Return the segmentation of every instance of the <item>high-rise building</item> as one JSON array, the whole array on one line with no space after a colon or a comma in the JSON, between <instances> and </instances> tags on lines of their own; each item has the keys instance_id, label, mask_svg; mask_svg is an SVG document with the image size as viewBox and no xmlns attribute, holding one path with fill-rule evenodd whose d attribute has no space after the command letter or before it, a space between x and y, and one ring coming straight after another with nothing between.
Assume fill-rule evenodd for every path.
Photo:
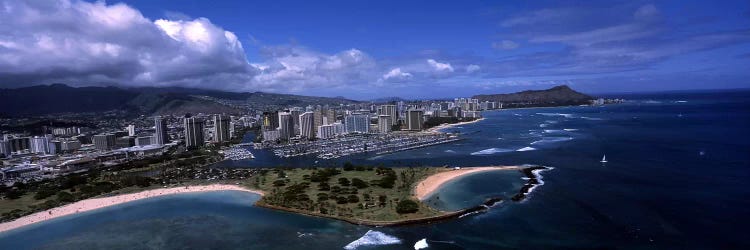
<instances>
[{"instance_id":1,"label":"high-rise building","mask_svg":"<svg viewBox=\"0 0 750 250\"><path fill-rule=\"evenodd\" d=\"M322 115L324 119L323 121L323 125L326 125L333 124L336 120L335 110L331 109L324 109L323 108L321 116Z\"/></svg>"},{"instance_id":2,"label":"high-rise building","mask_svg":"<svg viewBox=\"0 0 750 250\"><path fill-rule=\"evenodd\" d=\"M0 156L7 157L11 156L12 151L11 150L11 146L10 141L4 140L0 140Z\"/></svg>"},{"instance_id":3,"label":"high-rise building","mask_svg":"<svg viewBox=\"0 0 750 250\"><path fill-rule=\"evenodd\" d=\"M303 113L301 108L297 107L294 107L289 111L293 120L294 128L293 130L295 135L297 135L301 134L300 115Z\"/></svg>"},{"instance_id":4,"label":"high-rise building","mask_svg":"<svg viewBox=\"0 0 750 250\"><path fill-rule=\"evenodd\" d=\"M262 117L262 121L261 126L263 130L276 130L279 126L278 112L263 112Z\"/></svg>"},{"instance_id":5,"label":"high-rise building","mask_svg":"<svg viewBox=\"0 0 750 250\"><path fill-rule=\"evenodd\" d=\"M196 148L204 146L204 122L202 119L195 117L184 117L184 124L185 142L187 148Z\"/></svg>"},{"instance_id":6,"label":"high-rise building","mask_svg":"<svg viewBox=\"0 0 750 250\"><path fill-rule=\"evenodd\" d=\"M356 132L363 133L369 133L369 116L366 114L353 114L351 115L345 116L345 120L344 123L346 127L347 132L350 133Z\"/></svg>"},{"instance_id":7,"label":"high-rise building","mask_svg":"<svg viewBox=\"0 0 750 250\"><path fill-rule=\"evenodd\" d=\"M335 122L337 123L329 124L333 126L334 130L334 134L337 135L342 135L346 134L346 128L344 124L340 122Z\"/></svg>"},{"instance_id":8,"label":"high-rise building","mask_svg":"<svg viewBox=\"0 0 750 250\"><path fill-rule=\"evenodd\" d=\"M381 105L379 109L379 111L378 115L386 115L391 117L390 122L391 120L392 125L396 125L398 121L398 114L396 105Z\"/></svg>"},{"instance_id":9,"label":"high-rise building","mask_svg":"<svg viewBox=\"0 0 750 250\"><path fill-rule=\"evenodd\" d=\"M392 117L388 115L379 115L378 120L378 129L380 133L387 133L391 131L392 129L393 124L392 123Z\"/></svg>"},{"instance_id":10,"label":"high-rise building","mask_svg":"<svg viewBox=\"0 0 750 250\"><path fill-rule=\"evenodd\" d=\"M153 142L155 138L156 137L150 136L147 136L143 137L139 137L135 138L135 146L144 146L154 144Z\"/></svg>"},{"instance_id":11,"label":"high-rise building","mask_svg":"<svg viewBox=\"0 0 750 250\"><path fill-rule=\"evenodd\" d=\"M45 154L49 153L49 147L48 142L49 142L47 137L40 137L36 136L30 139L30 149L31 153L40 154Z\"/></svg>"},{"instance_id":12,"label":"high-rise building","mask_svg":"<svg viewBox=\"0 0 750 250\"><path fill-rule=\"evenodd\" d=\"M156 117L155 120L155 132L153 138L154 141L152 143L159 145L163 145L168 143L169 141L169 136L167 132L168 131L167 126L167 122L161 117Z\"/></svg>"},{"instance_id":13,"label":"high-rise building","mask_svg":"<svg viewBox=\"0 0 750 250\"><path fill-rule=\"evenodd\" d=\"M135 125L131 125L133 124L126 126L127 133L128 131L128 136L135 136Z\"/></svg>"},{"instance_id":14,"label":"high-rise building","mask_svg":"<svg viewBox=\"0 0 750 250\"><path fill-rule=\"evenodd\" d=\"M222 115L215 115L213 118L214 123L213 134L213 141L221 143L222 142L226 142L231 139L230 130L230 118L226 116Z\"/></svg>"},{"instance_id":15,"label":"high-rise building","mask_svg":"<svg viewBox=\"0 0 750 250\"><path fill-rule=\"evenodd\" d=\"M323 122L323 115L321 110L319 109L315 109L313 112L314 126L317 128L322 125L324 125Z\"/></svg>"},{"instance_id":16,"label":"high-rise building","mask_svg":"<svg viewBox=\"0 0 750 250\"><path fill-rule=\"evenodd\" d=\"M22 137L20 138L7 138L6 141L9 141L11 145L11 151L14 152L21 152L25 150L29 150L30 142L30 138L28 137Z\"/></svg>"},{"instance_id":17,"label":"high-rise building","mask_svg":"<svg viewBox=\"0 0 750 250\"><path fill-rule=\"evenodd\" d=\"M61 153L62 149L61 148L61 141L55 140L51 140L48 144L48 150L49 154L53 154L52 155Z\"/></svg>"},{"instance_id":18,"label":"high-rise building","mask_svg":"<svg viewBox=\"0 0 750 250\"><path fill-rule=\"evenodd\" d=\"M424 112L421 110L408 110L407 113L407 129L413 131L421 131L424 122L424 118L423 116Z\"/></svg>"},{"instance_id":19,"label":"high-rise building","mask_svg":"<svg viewBox=\"0 0 750 250\"><path fill-rule=\"evenodd\" d=\"M116 141L116 136L113 134L102 134L98 135L94 135L92 139L93 142L96 150L103 151L105 151L113 149L115 145Z\"/></svg>"},{"instance_id":20,"label":"high-rise building","mask_svg":"<svg viewBox=\"0 0 750 250\"><path fill-rule=\"evenodd\" d=\"M283 140L287 140L287 141L294 136L294 125L293 120L290 113L286 112L282 112L278 114L279 118L279 130L280 138Z\"/></svg>"},{"instance_id":21,"label":"high-rise building","mask_svg":"<svg viewBox=\"0 0 750 250\"><path fill-rule=\"evenodd\" d=\"M72 140L68 141L62 141L61 144L61 151L66 152L71 152L77 150L81 148L81 142L77 140Z\"/></svg>"},{"instance_id":22,"label":"high-rise building","mask_svg":"<svg viewBox=\"0 0 750 250\"><path fill-rule=\"evenodd\" d=\"M301 137L310 139L314 138L315 134L314 119L314 113L312 112L306 112L300 115L299 116L300 125L299 123L300 131L300 135Z\"/></svg>"},{"instance_id":23,"label":"high-rise building","mask_svg":"<svg viewBox=\"0 0 750 250\"><path fill-rule=\"evenodd\" d=\"M335 137L335 129L334 125L330 124L332 125L322 125L318 127L318 133L317 137L323 139L327 139Z\"/></svg>"},{"instance_id":24,"label":"high-rise building","mask_svg":"<svg viewBox=\"0 0 750 250\"><path fill-rule=\"evenodd\" d=\"M269 130L263 131L263 140L266 141L274 141L279 140L280 136L278 128L277 130Z\"/></svg>"},{"instance_id":25,"label":"high-rise building","mask_svg":"<svg viewBox=\"0 0 750 250\"><path fill-rule=\"evenodd\" d=\"M135 137L127 136L126 137L122 137L116 138L115 144L115 148L124 148L131 147L135 146Z\"/></svg>"}]
</instances>

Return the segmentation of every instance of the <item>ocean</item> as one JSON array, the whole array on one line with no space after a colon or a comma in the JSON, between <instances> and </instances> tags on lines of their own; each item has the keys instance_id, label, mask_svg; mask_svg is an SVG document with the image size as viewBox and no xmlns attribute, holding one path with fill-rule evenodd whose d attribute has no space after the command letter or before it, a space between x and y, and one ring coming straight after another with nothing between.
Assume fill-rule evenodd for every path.
<instances>
[{"instance_id":1,"label":"ocean","mask_svg":"<svg viewBox=\"0 0 750 250\"><path fill-rule=\"evenodd\" d=\"M394 166L469 166L530 164L549 166L553 169L542 173L544 185L539 186L522 202L503 201L486 212L435 224L401 227L370 227L253 207L258 195L232 191L186 194L148 199L58 219L0 234L0 246L4 249L186 249L413 249L418 241L425 239L429 249L547 249L551 248L588 249L626 248L631 249L750 249L745 229L750 217L750 91L714 91L615 95L628 99L626 103L594 107L566 107L484 111L485 120L448 129L464 133L466 139L458 142L381 156L359 155L328 161L306 157L280 159L265 151L254 150L255 160L223 162L218 166L237 167L289 166L295 167L326 166L348 161L364 164ZM439 200L427 200L431 205L450 210L475 205L486 197L500 196L507 197L523 184L522 175L516 172L495 172L470 176L450 183L438 192ZM608 162L599 162L605 154Z\"/></svg>"}]
</instances>

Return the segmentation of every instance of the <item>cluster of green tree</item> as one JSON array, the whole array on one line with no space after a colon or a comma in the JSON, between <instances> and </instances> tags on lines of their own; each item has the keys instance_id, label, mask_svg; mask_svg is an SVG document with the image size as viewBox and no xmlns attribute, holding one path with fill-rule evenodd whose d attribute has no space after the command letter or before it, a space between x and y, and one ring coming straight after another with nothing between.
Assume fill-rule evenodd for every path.
<instances>
[{"instance_id":1,"label":"cluster of green tree","mask_svg":"<svg viewBox=\"0 0 750 250\"><path fill-rule=\"evenodd\" d=\"M396 209L397 213L401 214L410 213L414 213L418 211L419 210L419 206L415 201L409 200L402 200L397 203Z\"/></svg>"},{"instance_id":2,"label":"cluster of green tree","mask_svg":"<svg viewBox=\"0 0 750 250\"><path fill-rule=\"evenodd\" d=\"M396 173L393 169L389 168L386 168L380 167L375 170L377 175L382 175L383 177L381 179L372 181L371 184L375 186L380 186L378 187L390 189L394 187L397 177Z\"/></svg>"},{"instance_id":3,"label":"cluster of green tree","mask_svg":"<svg viewBox=\"0 0 750 250\"><path fill-rule=\"evenodd\" d=\"M450 117L430 117L432 118L426 120L423 125L425 129L431 128L439 125L447 123L450 124L462 122L472 121L477 119L478 118L464 117L466 118Z\"/></svg>"}]
</instances>

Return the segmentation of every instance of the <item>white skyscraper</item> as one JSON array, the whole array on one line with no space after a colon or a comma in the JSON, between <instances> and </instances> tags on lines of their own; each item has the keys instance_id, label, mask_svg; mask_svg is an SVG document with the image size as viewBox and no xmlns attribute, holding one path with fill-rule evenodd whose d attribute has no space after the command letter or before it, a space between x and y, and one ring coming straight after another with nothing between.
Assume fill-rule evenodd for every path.
<instances>
[{"instance_id":1,"label":"white skyscraper","mask_svg":"<svg viewBox=\"0 0 750 250\"><path fill-rule=\"evenodd\" d=\"M166 144L169 140L169 137L167 131L167 125L165 120L161 117L156 117L155 120L155 131L153 139L154 139L153 144L162 145Z\"/></svg>"},{"instance_id":2,"label":"white skyscraper","mask_svg":"<svg viewBox=\"0 0 750 250\"><path fill-rule=\"evenodd\" d=\"M213 141L221 143L221 142L225 142L230 140L230 121L229 117L221 115L215 115L213 118L214 124L213 137Z\"/></svg>"},{"instance_id":3,"label":"white skyscraper","mask_svg":"<svg viewBox=\"0 0 750 250\"><path fill-rule=\"evenodd\" d=\"M128 131L128 136L135 136L135 125L131 125L133 124L126 126L127 133Z\"/></svg>"},{"instance_id":4,"label":"white skyscraper","mask_svg":"<svg viewBox=\"0 0 750 250\"><path fill-rule=\"evenodd\" d=\"M299 124L300 129L300 133L301 137L310 139L314 138L315 134L314 119L314 113L312 112L304 112L306 113L299 115L300 126Z\"/></svg>"},{"instance_id":5,"label":"white skyscraper","mask_svg":"<svg viewBox=\"0 0 750 250\"><path fill-rule=\"evenodd\" d=\"M193 148L202 147L204 144L204 122L202 119L195 117L184 117L184 125L186 148Z\"/></svg>"},{"instance_id":6,"label":"white skyscraper","mask_svg":"<svg viewBox=\"0 0 750 250\"><path fill-rule=\"evenodd\" d=\"M392 117L388 115L380 115L378 118L378 129L380 133L387 133L391 131L392 129L393 124L392 121Z\"/></svg>"},{"instance_id":7,"label":"white skyscraper","mask_svg":"<svg viewBox=\"0 0 750 250\"><path fill-rule=\"evenodd\" d=\"M353 114L345 117L345 124L347 132L350 133L356 132L363 133L369 133L369 116L366 114Z\"/></svg>"}]
</instances>

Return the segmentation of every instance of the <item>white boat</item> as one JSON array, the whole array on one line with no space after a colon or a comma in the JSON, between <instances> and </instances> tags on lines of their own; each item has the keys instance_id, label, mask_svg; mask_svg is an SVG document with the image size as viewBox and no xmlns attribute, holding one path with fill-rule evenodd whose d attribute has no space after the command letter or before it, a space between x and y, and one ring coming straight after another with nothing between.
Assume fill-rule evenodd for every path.
<instances>
[{"instance_id":1,"label":"white boat","mask_svg":"<svg viewBox=\"0 0 750 250\"><path fill-rule=\"evenodd\" d=\"M606 156L605 154L600 162L603 163L607 163Z\"/></svg>"}]
</instances>

